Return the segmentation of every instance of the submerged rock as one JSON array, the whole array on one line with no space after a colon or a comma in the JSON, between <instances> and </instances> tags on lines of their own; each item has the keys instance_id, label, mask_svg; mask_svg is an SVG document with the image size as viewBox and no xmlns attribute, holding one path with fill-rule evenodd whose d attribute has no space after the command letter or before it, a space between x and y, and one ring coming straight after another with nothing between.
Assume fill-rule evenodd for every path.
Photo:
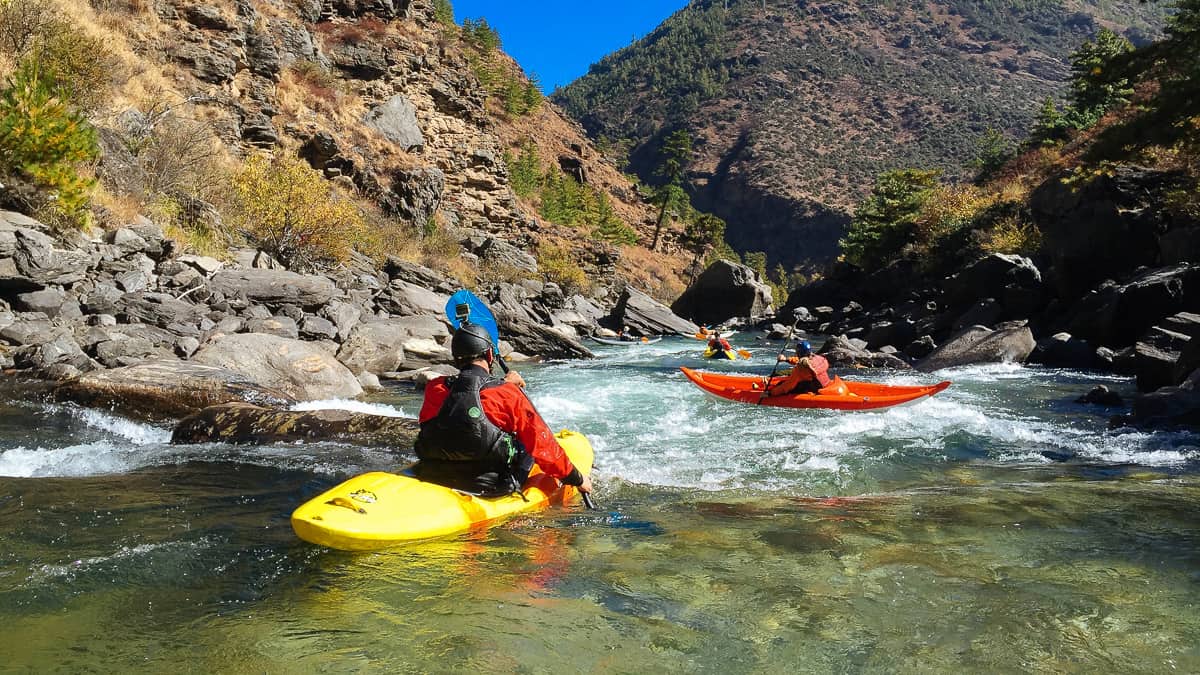
<instances>
[{"instance_id":1,"label":"submerged rock","mask_svg":"<svg viewBox=\"0 0 1200 675\"><path fill-rule=\"evenodd\" d=\"M331 409L311 411L296 411L269 409L245 403L228 403L208 407L182 420L173 431L172 443L181 444L216 442L247 444L334 440L359 445L388 447L405 452L411 449L418 430L417 420Z\"/></svg>"},{"instance_id":2,"label":"submerged rock","mask_svg":"<svg viewBox=\"0 0 1200 675\"><path fill-rule=\"evenodd\" d=\"M223 368L191 362L160 360L115 369L91 372L54 389L55 399L91 406L108 408L141 418L166 418L187 415L207 407L228 402L247 402L261 405L286 406L295 403L295 399L283 391L262 385L241 374Z\"/></svg>"}]
</instances>

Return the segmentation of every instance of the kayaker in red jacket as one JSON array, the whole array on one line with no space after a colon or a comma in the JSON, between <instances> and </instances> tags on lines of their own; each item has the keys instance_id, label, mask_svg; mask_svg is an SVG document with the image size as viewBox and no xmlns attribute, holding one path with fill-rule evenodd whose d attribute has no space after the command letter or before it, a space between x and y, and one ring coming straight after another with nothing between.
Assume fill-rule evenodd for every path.
<instances>
[{"instance_id":1,"label":"kayaker in red jacket","mask_svg":"<svg viewBox=\"0 0 1200 675\"><path fill-rule=\"evenodd\" d=\"M820 355L812 354L811 345L807 340L802 340L795 345L796 357L790 358L780 355L780 361L786 360L795 364L791 374L778 384L768 389L768 395L773 396L792 394L813 393L830 384L831 380L828 374L829 365L827 360Z\"/></svg>"},{"instance_id":2,"label":"kayaker in red jacket","mask_svg":"<svg viewBox=\"0 0 1200 675\"><path fill-rule=\"evenodd\" d=\"M731 351L733 346L723 337L715 333L709 338L708 347L715 352L720 351Z\"/></svg>"},{"instance_id":3,"label":"kayaker in red jacket","mask_svg":"<svg viewBox=\"0 0 1200 675\"><path fill-rule=\"evenodd\" d=\"M593 489L590 480L575 468L549 428L522 391L526 381L512 370L501 380L490 376L491 367L495 357L490 336L484 327L466 323L456 331L451 342L451 352L460 373L455 376L437 378L428 384L419 416L420 430L415 446L418 459L413 471L419 478L455 489L487 496L500 496L519 491L535 462L547 474L586 493Z\"/></svg>"}]
</instances>

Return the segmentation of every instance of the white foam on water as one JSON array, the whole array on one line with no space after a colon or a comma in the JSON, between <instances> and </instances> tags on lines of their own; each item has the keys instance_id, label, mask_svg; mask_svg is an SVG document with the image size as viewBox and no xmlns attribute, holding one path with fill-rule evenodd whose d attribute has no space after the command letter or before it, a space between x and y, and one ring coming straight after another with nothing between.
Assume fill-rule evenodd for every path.
<instances>
[{"instance_id":1,"label":"white foam on water","mask_svg":"<svg viewBox=\"0 0 1200 675\"><path fill-rule=\"evenodd\" d=\"M136 445L163 444L169 442L171 437L171 431L166 429L139 422L94 409L78 409L77 413L79 418L88 426L121 438Z\"/></svg>"},{"instance_id":2,"label":"white foam on water","mask_svg":"<svg viewBox=\"0 0 1200 675\"><path fill-rule=\"evenodd\" d=\"M81 477L106 474L124 473L146 464L144 454L139 446L118 445L105 441L57 448L33 448L17 447L0 451L0 476L15 477Z\"/></svg>"},{"instance_id":3,"label":"white foam on water","mask_svg":"<svg viewBox=\"0 0 1200 675\"><path fill-rule=\"evenodd\" d=\"M358 413L401 418L411 418L416 416L408 414L401 408L385 404L365 402L349 399L324 399L326 400L305 401L293 405L289 410L296 411L311 411L331 409L342 410Z\"/></svg>"}]
</instances>

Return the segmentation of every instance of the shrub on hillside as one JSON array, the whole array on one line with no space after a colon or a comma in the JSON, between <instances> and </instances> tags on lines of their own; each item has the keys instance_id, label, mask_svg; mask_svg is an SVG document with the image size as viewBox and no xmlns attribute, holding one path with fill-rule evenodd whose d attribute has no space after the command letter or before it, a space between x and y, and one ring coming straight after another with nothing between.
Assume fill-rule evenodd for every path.
<instances>
[{"instance_id":1,"label":"shrub on hillside","mask_svg":"<svg viewBox=\"0 0 1200 675\"><path fill-rule=\"evenodd\" d=\"M98 109L108 101L111 84L120 74L120 62L101 40L83 33L49 0L0 0L0 50L13 64L28 61L36 63L41 76L53 82L62 98L78 108L89 111Z\"/></svg>"},{"instance_id":2,"label":"shrub on hillside","mask_svg":"<svg viewBox=\"0 0 1200 675\"><path fill-rule=\"evenodd\" d=\"M354 244L364 235L365 221L355 205L336 190L315 170L298 158L279 154L269 158L261 156L251 157L232 183L237 205L237 218L244 231L265 250L290 267L310 267L319 263L338 262L348 259Z\"/></svg>"},{"instance_id":3,"label":"shrub on hillside","mask_svg":"<svg viewBox=\"0 0 1200 675\"><path fill-rule=\"evenodd\" d=\"M556 283L565 293L569 294L587 291L589 284L587 277L576 261L572 259L568 251L558 246L551 244L542 244L539 248L537 258L539 270L545 281Z\"/></svg>"},{"instance_id":4,"label":"shrub on hillside","mask_svg":"<svg viewBox=\"0 0 1200 675\"><path fill-rule=\"evenodd\" d=\"M27 61L21 65L9 80L7 88L0 92L0 162L5 169L17 172L48 192L49 196L45 205L53 214L59 214L76 223L83 222L94 181L89 174L89 165L99 154L96 132L80 115L67 104L47 79L41 76L35 63Z\"/></svg>"}]
</instances>

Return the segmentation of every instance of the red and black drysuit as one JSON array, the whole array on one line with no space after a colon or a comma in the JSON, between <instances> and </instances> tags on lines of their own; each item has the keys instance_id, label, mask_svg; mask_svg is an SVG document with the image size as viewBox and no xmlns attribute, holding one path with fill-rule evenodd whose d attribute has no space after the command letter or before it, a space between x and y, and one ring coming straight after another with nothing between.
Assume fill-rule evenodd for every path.
<instances>
[{"instance_id":1,"label":"red and black drysuit","mask_svg":"<svg viewBox=\"0 0 1200 675\"><path fill-rule=\"evenodd\" d=\"M419 418L420 430L415 446L419 462L413 469L418 478L456 489L486 496L497 496L519 491L535 462L544 472L568 485L580 486L584 477L572 464L548 427L518 386L492 377L484 368L473 364L455 376L438 378L428 384Z\"/></svg>"}]
</instances>

